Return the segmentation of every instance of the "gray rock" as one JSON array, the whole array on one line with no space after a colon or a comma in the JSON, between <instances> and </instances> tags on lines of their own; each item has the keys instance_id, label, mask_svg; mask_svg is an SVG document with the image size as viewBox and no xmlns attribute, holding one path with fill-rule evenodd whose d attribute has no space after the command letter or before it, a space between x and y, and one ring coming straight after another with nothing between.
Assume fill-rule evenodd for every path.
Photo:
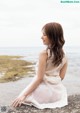
<instances>
[{"instance_id":1,"label":"gray rock","mask_svg":"<svg viewBox=\"0 0 80 113\"><path fill-rule=\"evenodd\" d=\"M9 106L1 106L1 112L0 113L80 113L80 95L71 95L73 96L69 96L68 101L68 105L64 107L61 108L49 109L48 108L44 109L40 110L42 109L38 109L33 106L30 106L26 105L28 106L22 105L20 106L22 107L18 107L14 108Z\"/></svg>"}]
</instances>

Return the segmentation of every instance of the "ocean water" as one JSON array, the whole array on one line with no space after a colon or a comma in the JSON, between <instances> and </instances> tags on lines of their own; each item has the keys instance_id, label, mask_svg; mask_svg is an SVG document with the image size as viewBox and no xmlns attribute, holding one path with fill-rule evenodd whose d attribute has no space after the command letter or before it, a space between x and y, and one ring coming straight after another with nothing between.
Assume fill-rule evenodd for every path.
<instances>
[{"instance_id":1,"label":"ocean water","mask_svg":"<svg viewBox=\"0 0 80 113\"><path fill-rule=\"evenodd\" d=\"M17 55L24 56L22 59L36 63L38 60L39 55L40 51L44 50L46 47L44 46L42 47L0 47L0 55ZM70 74L74 73L72 74L77 75L79 76L80 70L79 72L80 68L80 47L68 46L66 47L64 47L64 49L68 59L68 67L67 72Z\"/></svg>"},{"instance_id":2,"label":"ocean water","mask_svg":"<svg viewBox=\"0 0 80 113\"><path fill-rule=\"evenodd\" d=\"M36 62L39 56L40 50L41 52L44 48L45 50L45 47L0 47L0 55L17 55L24 56L24 59L31 61L33 61L34 62L35 60ZM66 47L64 47L65 53L66 53L69 60L72 61L76 60L78 62L80 62L80 61L77 60L80 60L80 47L68 46Z\"/></svg>"},{"instance_id":3,"label":"ocean water","mask_svg":"<svg viewBox=\"0 0 80 113\"><path fill-rule=\"evenodd\" d=\"M42 47L0 47L0 55L17 55L24 56L24 58L23 59L35 62L38 58L40 51L44 48Z\"/></svg>"},{"instance_id":4,"label":"ocean water","mask_svg":"<svg viewBox=\"0 0 80 113\"><path fill-rule=\"evenodd\" d=\"M42 47L0 47L0 55L17 55L24 56L23 59L29 61L33 62L37 62L38 60L39 55L40 51L44 50L46 47L44 46ZM68 58L68 63L69 71L73 72L72 71L74 67L76 72L77 71L80 70L80 47L68 46L66 47L64 47L65 52Z\"/></svg>"}]
</instances>

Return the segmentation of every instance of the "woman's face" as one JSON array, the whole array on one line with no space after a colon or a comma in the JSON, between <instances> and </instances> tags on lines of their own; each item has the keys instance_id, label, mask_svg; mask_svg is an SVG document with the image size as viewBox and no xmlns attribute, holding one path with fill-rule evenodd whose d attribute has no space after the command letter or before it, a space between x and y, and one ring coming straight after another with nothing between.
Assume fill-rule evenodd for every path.
<instances>
[{"instance_id":1,"label":"woman's face","mask_svg":"<svg viewBox=\"0 0 80 113\"><path fill-rule=\"evenodd\" d=\"M42 37L41 38L43 42L44 45L50 45L50 41L45 32L44 31L43 29L42 33Z\"/></svg>"}]
</instances>

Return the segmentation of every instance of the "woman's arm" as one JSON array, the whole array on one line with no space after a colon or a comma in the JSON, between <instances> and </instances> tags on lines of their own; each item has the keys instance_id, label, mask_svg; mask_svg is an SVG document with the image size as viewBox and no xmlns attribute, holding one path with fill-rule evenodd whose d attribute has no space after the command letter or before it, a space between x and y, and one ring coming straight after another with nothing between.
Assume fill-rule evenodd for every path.
<instances>
[{"instance_id":1,"label":"woman's arm","mask_svg":"<svg viewBox=\"0 0 80 113\"><path fill-rule=\"evenodd\" d=\"M43 53L40 53L39 57L39 61L38 70L36 75L32 82L32 83L29 84L28 87L26 87L18 97L19 98L15 99L14 103L13 101L13 105L14 107L18 106L19 102L21 103L24 99L23 97L25 97L32 93L39 85L42 81L44 76L46 65L47 56L46 52L41 52ZM22 99L22 100L21 101L21 99Z\"/></svg>"},{"instance_id":2,"label":"woman's arm","mask_svg":"<svg viewBox=\"0 0 80 113\"><path fill-rule=\"evenodd\" d=\"M37 74L32 82L27 88L27 90L25 90L24 95L27 96L31 93L34 91L32 90L35 90L41 82L42 82L45 71L46 63L47 57L46 53L42 52L41 54L40 52L39 61L39 62Z\"/></svg>"},{"instance_id":3,"label":"woman's arm","mask_svg":"<svg viewBox=\"0 0 80 113\"><path fill-rule=\"evenodd\" d=\"M65 76L67 68L68 63L66 62L63 66L60 71L60 75L62 81L63 80Z\"/></svg>"}]
</instances>

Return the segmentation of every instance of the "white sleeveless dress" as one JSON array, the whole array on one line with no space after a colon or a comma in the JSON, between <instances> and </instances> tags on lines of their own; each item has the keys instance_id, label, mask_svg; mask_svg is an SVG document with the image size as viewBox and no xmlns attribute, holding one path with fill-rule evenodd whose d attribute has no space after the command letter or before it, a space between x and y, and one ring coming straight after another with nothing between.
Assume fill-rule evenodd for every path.
<instances>
[{"instance_id":1,"label":"white sleeveless dress","mask_svg":"<svg viewBox=\"0 0 80 113\"><path fill-rule=\"evenodd\" d=\"M61 79L59 75L59 73L64 64L66 63L67 59L65 56L62 61L62 62L58 67L54 67L52 63L52 59L53 55L51 58L47 60L46 69L43 80L37 88L29 95L23 103L23 104L32 106L32 105L40 109L49 108L63 107L64 106L68 104L67 97L67 93L66 89L63 84L62 85ZM50 56L50 52L48 48L48 57ZM37 71L38 64L37 63L36 70ZM34 78L35 80L35 77Z\"/></svg>"}]
</instances>

